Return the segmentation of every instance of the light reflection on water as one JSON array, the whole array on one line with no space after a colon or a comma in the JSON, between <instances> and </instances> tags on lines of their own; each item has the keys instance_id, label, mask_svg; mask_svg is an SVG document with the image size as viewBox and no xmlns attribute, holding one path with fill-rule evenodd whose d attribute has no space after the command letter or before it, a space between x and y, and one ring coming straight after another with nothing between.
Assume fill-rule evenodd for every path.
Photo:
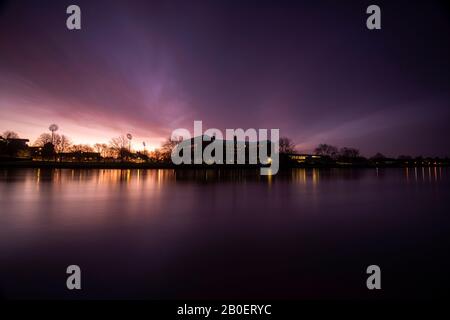
<instances>
[{"instance_id":1,"label":"light reflection on water","mask_svg":"<svg viewBox=\"0 0 450 320\"><path fill-rule=\"evenodd\" d=\"M423 296L445 287L444 281L420 282L423 272L441 279L438 270L449 267L445 252L441 249L449 234L448 199L450 195L449 172L446 167L425 168L373 169L299 169L282 172L272 177L260 176L258 170L105 170L36 169L0 170L0 293L10 297L27 298L42 297L55 298L66 297L67 293L59 285L58 271L74 261L101 277L91 279L91 289L84 292L84 297L155 298L237 298L279 297L292 298L337 297L345 287L343 297L357 297L361 296L359 273L368 262L377 261L402 279L407 268L421 284L414 288L404 279L386 291L386 297ZM27 265L33 265L33 271L39 276L23 277ZM109 286L110 281L119 283L112 290ZM326 266L334 265L332 273ZM416 261L412 267L408 261ZM430 265L429 258L436 262Z\"/></svg>"},{"instance_id":2,"label":"light reflection on water","mask_svg":"<svg viewBox=\"0 0 450 320\"><path fill-rule=\"evenodd\" d=\"M448 172L446 167L418 167L410 168L406 167L402 169L335 169L299 168L280 173L274 176L259 176L258 171L248 170L185 170L161 169L50 169L0 170L1 182L33 181L37 184L50 181L54 184L78 181L78 182L110 185L120 183L151 184L158 185L172 181L189 180L193 181L216 182L232 181L236 182L243 181L264 181L268 183L274 180L289 180L290 182L306 184L310 183L315 184L319 183L321 174L327 178L340 179L359 179L367 177L383 177L387 172L392 175L393 171L396 175L403 169L403 175L406 181L413 180L417 182L430 181L437 181L442 179L443 173Z\"/></svg>"}]
</instances>

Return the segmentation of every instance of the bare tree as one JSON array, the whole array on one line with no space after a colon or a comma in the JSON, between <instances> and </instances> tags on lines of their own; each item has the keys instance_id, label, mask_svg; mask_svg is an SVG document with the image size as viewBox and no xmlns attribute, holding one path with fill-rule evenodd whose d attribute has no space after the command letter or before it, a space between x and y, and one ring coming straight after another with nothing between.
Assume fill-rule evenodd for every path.
<instances>
[{"instance_id":1,"label":"bare tree","mask_svg":"<svg viewBox=\"0 0 450 320\"><path fill-rule=\"evenodd\" d=\"M129 148L128 150L129 145L129 141L126 136L122 135L121 136L111 139L110 143L110 147L114 152L115 156L123 160L125 158L129 155Z\"/></svg>"},{"instance_id":2,"label":"bare tree","mask_svg":"<svg viewBox=\"0 0 450 320\"><path fill-rule=\"evenodd\" d=\"M286 137L281 137L279 140L279 152L282 153L287 154L296 152L295 151L295 145L290 138Z\"/></svg>"},{"instance_id":3,"label":"bare tree","mask_svg":"<svg viewBox=\"0 0 450 320\"><path fill-rule=\"evenodd\" d=\"M90 145L84 144L74 144L76 145L72 145L69 150L72 152L94 152L94 150Z\"/></svg>"},{"instance_id":4,"label":"bare tree","mask_svg":"<svg viewBox=\"0 0 450 320\"><path fill-rule=\"evenodd\" d=\"M44 133L40 135L34 143L33 145L36 146L42 147L46 144L48 143L52 143L52 138L51 134L45 133Z\"/></svg>"},{"instance_id":5,"label":"bare tree","mask_svg":"<svg viewBox=\"0 0 450 320\"><path fill-rule=\"evenodd\" d=\"M336 158L338 154L338 148L334 146L326 144L319 144L317 148L315 148L314 152L316 155L327 156L331 157L332 158Z\"/></svg>"},{"instance_id":6,"label":"bare tree","mask_svg":"<svg viewBox=\"0 0 450 320\"><path fill-rule=\"evenodd\" d=\"M4 132L3 133L1 136L3 139L18 139L19 137L19 136L16 132L8 130Z\"/></svg>"},{"instance_id":7,"label":"bare tree","mask_svg":"<svg viewBox=\"0 0 450 320\"><path fill-rule=\"evenodd\" d=\"M106 146L106 147L104 151L103 150L104 156L105 157L114 158L116 155L116 151L107 145Z\"/></svg>"},{"instance_id":8,"label":"bare tree","mask_svg":"<svg viewBox=\"0 0 450 320\"><path fill-rule=\"evenodd\" d=\"M359 157L360 153L358 149L345 147L343 148L341 148L339 152L339 156L344 159L355 159Z\"/></svg>"},{"instance_id":9,"label":"bare tree","mask_svg":"<svg viewBox=\"0 0 450 320\"><path fill-rule=\"evenodd\" d=\"M96 143L95 145L94 143L94 148L95 152L99 153L102 157L107 157L108 155L108 148L107 144Z\"/></svg>"},{"instance_id":10,"label":"bare tree","mask_svg":"<svg viewBox=\"0 0 450 320\"><path fill-rule=\"evenodd\" d=\"M55 134L54 139L55 150L57 153L61 153L69 151L72 144L70 140L67 136L63 135L59 136L60 135Z\"/></svg>"},{"instance_id":11,"label":"bare tree","mask_svg":"<svg viewBox=\"0 0 450 320\"><path fill-rule=\"evenodd\" d=\"M95 143L93 146L94 150L96 151L94 152L101 153L103 149L102 148L102 144L98 143Z\"/></svg>"},{"instance_id":12,"label":"bare tree","mask_svg":"<svg viewBox=\"0 0 450 320\"><path fill-rule=\"evenodd\" d=\"M55 152L60 153L69 151L72 143L68 137L64 135L53 134L53 137L51 134L47 133L42 133L33 144L35 146L43 147L44 145L49 143L53 145L54 147Z\"/></svg>"},{"instance_id":13,"label":"bare tree","mask_svg":"<svg viewBox=\"0 0 450 320\"><path fill-rule=\"evenodd\" d=\"M161 161L162 160L167 161L172 158L171 157L172 150L180 143L182 142L182 138L181 137L173 141L171 138L169 138L163 143L161 147L156 154L157 154Z\"/></svg>"},{"instance_id":14,"label":"bare tree","mask_svg":"<svg viewBox=\"0 0 450 320\"><path fill-rule=\"evenodd\" d=\"M78 145L73 145L70 147L70 151L75 152L94 152L94 150L90 145L84 144L76 144Z\"/></svg>"},{"instance_id":15,"label":"bare tree","mask_svg":"<svg viewBox=\"0 0 450 320\"><path fill-rule=\"evenodd\" d=\"M156 149L150 153L150 159L156 162L162 161L164 159L163 155L159 149Z\"/></svg>"},{"instance_id":16,"label":"bare tree","mask_svg":"<svg viewBox=\"0 0 450 320\"><path fill-rule=\"evenodd\" d=\"M123 135L120 136L112 139L111 139L110 143L110 147L113 149L115 149L119 150L122 148L127 148L128 144L128 139Z\"/></svg>"},{"instance_id":17,"label":"bare tree","mask_svg":"<svg viewBox=\"0 0 450 320\"><path fill-rule=\"evenodd\" d=\"M384 154L377 152L379 153L377 153L369 159L374 160L382 160L387 158L383 155Z\"/></svg>"}]
</instances>

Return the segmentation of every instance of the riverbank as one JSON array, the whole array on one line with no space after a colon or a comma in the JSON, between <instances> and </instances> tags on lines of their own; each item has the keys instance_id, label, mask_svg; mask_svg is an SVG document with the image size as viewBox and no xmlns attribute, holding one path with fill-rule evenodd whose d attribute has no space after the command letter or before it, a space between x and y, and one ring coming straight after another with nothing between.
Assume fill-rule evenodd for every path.
<instances>
[{"instance_id":1,"label":"riverbank","mask_svg":"<svg viewBox=\"0 0 450 320\"><path fill-rule=\"evenodd\" d=\"M70 169L256 169L262 167L258 165L236 165L175 165L171 163L157 163L145 162L141 163L129 162L66 162L44 161L0 161L0 168L47 168ZM280 163L280 169L291 168L390 168L413 167L449 167L449 162L431 163L400 162L388 163L361 162L357 163L341 163L337 162L322 164L307 164L285 163Z\"/></svg>"}]
</instances>

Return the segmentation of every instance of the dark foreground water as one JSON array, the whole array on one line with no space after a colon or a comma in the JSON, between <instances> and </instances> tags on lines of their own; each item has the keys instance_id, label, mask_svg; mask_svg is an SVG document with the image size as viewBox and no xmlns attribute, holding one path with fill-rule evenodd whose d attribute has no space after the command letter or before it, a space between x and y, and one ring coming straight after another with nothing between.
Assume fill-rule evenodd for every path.
<instances>
[{"instance_id":1,"label":"dark foreground water","mask_svg":"<svg viewBox=\"0 0 450 320\"><path fill-rule=\"evenodd\" d=\"M363 169L355 170L333 169L298 169L267 178L250 171L96 170L46 170L38 169L0 170L0 295L7 298L136 298L155 299L178 298L280 298L303 299L326 298L418 298L443 297L450 290L448 248L450 224L450 170L445 168ZM73 263L82 268L82 291L66 290L66 267ZM377 292L366 290L366 267L372 264L380 265L382 290Z\"/></svg>"}]
</instances>

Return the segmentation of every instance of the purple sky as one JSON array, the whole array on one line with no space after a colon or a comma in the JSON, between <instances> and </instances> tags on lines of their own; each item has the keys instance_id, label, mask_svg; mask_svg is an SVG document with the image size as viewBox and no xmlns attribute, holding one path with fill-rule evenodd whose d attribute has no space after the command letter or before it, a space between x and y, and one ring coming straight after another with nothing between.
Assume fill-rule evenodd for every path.
<instances>
[{"instance_id":1,"label":"purple sky","mask_svg":"<svg viewBox=\"0 0 450 320\"><path fill-rule=\"evenodd\" d=\"M393 156L401 154L450 156L450 115L449 8L444 1L255 1L112 1L0 1L0 131L13 130L32 141L53 122L60 124L60 133L70 136L75 143L108 142L112 137L129 132L134 134L135 149L145 140L150 148L158 146L175 128L184 127L191 129L194 120L203 120L204 127L229 128L279 128L282 135L292 137L300 151L309 151L322 142L359 148L366 157L378 152ZM382 11L382 31L368 31L365 26L367 5L379 4ZM65 8L71 4L78 4L82 11L82 31L67 31Z\"/></svg>"}]
</instances>

